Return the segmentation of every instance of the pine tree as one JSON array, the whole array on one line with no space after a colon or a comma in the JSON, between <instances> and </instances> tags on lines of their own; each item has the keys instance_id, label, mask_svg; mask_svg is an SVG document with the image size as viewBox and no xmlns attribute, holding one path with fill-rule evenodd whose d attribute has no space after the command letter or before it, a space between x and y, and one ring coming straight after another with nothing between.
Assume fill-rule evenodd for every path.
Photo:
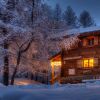
<instances>
[{"instance_id":1,"label":"pine tree","mask_svg":"<svg viewBox=\"0 0 100 100\"><path fill-rule=\"evenodd\" d=\"M80 15L79 22L80 20L80 25L83 27L87 27L94 26L95 25L94 21L89 12L84 10Z\"/></svg>"},{"instance_id":2,"label":"pine tree","mask_svg":"<svg viewBox=\"0 0 100 100\"><path fill-rule=\"evenodd\" d=\"M7 3L7 9L12 10L16 9L15 8L16 2L16 0L8 0Z\"/></svg>"},{"instance_id":3,"label":"pine tree","mask_svg":"<svg viewBox=\"0 0 100 100\"><path fill-rule=\"evenodd\" d=\"M34 21L35 22L36 21L38 16L40 16L41 3L41 0L32 0L32 8L31 17L32 25ZM34 11L34 9L35 9L35 10Z\"/></svg>"},{"instance_id":4,"label":"pine tree","mask_svg":"<svg viewBox=\"0 0 100 100\"><path fill-rule=\"evenodd\" d=\"M61 26L60 27L61 23L60 25L61 22L62 12L59 4L56 4L56 7L55 7L53 15L54 15L53 18L54 22L53 20L54 24L54 28L56 29L59 29Z\"/></svg>"},{"instance_id":5,"label":"pine tree","mask_svg":"<svg viewBox=\"0 0 100 100\"><path fill-rule=\"evenodd\" d=\"M69 6L68 6L64 13L64 15L63 15L66 26L70 28L74 28L77 27L77 17L75 13L71 7Z\"/></svg>"}]
</instances>

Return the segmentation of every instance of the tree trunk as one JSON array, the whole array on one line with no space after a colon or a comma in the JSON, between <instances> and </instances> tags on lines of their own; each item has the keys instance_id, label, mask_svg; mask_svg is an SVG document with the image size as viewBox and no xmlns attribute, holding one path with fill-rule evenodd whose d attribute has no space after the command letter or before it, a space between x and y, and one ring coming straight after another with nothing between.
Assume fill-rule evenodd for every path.
<instances>
[{"instance_id":1,"label":"tree trunk","mask_svg":"<svg viewBox=\"0 0 100 100\"><path fill-rule=\"evenodd\" d=\"M14 82L17 71L20 63L21 56L21 52L18 52L17 63L12 76L11 79L11 85L14 85Z\"/></svg>"},{"instance_id":2,"label":"tree trunk","mask_svg":"<svg viewBox=\"0 0 100 100\"><path fill-rule=\"evenodd\" d=\"M3 84L7 86L8 84L9 86L9 61L7 53L4 58L4 66L3 79ZM4 45L4 49L6 49L7 51L8 47L8 45L5 41Z\"/></svg>"},{"instance_id":3,"label":"tree trunk","mask_svg":"<svg viewBox=\"0 0 100 100\"><path fill-rule=\"evenodd\" d=\"M14 85L14 82L17 71L18 65L17 65L14 70L13 74L11 78L11 85Z\"/></svg>"}]
</instances>

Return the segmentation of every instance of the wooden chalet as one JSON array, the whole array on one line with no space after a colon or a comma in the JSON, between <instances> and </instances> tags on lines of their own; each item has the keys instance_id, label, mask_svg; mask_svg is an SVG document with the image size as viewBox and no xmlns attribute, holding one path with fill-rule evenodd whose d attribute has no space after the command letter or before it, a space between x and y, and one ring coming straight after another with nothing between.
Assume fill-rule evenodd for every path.
<instances>
[{"instance_id":1,"label":"wooden chalet","mask_svg":"<svg viewBox=\"0 0 100 100\"><path fill-rule=\"evenodd\" d=\"M78 47L73 48L69 50L62 49L62 51L54 56L49 60L51 60L52 72L52 80L50 81L54 82L59 80L62 83L69 83L67 82L74 83L83 81L81 80L92 79L96 79L100 78L100 30L94 30L89 32L89 31L81 33L80 32L80 36L79 34L78 37L80 40L79 44L78 42Z\"/></svg>"}]
</instances>

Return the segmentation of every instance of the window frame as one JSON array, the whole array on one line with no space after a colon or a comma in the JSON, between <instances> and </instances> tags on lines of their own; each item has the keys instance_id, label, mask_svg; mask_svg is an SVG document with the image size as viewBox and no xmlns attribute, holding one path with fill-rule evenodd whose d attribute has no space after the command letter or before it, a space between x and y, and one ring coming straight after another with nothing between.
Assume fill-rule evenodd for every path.
<instances>
[{"instance_id":1,"label":"window frame","mask_svg":"<svg viewBox=\"0 0 100 100\"><path fill-rule=\"evenodd\" d=\"M94 63L94 58L87 58L83 59L83 67L83 68L87 68L85 69L90 68L94 68L95 64ZM84 63L86 63L84 61L87 60L87 64L88 63L86 67ZM90 66L91 65L90 61L93 60L92 63L94 65Z\"/></svg>"},{"instance_id":2,"label":"window frame","mask_svg":"<svg viewBox=\"0 0 100 100\"><path fill-rule=\"evenodd\" d=\"M94 46L95 45L94 42L95 39L94 38L91 38L87 39L87 46Z\"/></svg>"},{"instance_id":3,"label":"window frame","mask_svg":"<svg viewBox=\"0 0 100 100\"><path fill-rule=\"evenodd\" d=\"M98 45L98 43L96 43L96 38L98 37L94 36L91 36L83 38L82 42L82 46L85 47L92 47L96 45ZM98 42L98 39L97 40Z\"/></svg>"}]
</instances>

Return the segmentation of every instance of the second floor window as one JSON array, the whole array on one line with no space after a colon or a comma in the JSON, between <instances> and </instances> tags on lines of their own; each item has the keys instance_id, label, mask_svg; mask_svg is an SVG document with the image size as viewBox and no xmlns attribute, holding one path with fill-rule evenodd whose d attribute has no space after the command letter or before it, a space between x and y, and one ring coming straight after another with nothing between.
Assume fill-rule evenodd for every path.
<instances>
[{"instance_id":1,"label":"second floor window","mask_svg":"<svg viewBox=\"0 0 100 100\"><path fill-rule=\"evenodd\" d=\"M83 47L91 47L97 45L98 45L99 41L97 36L89 36L91 37L87 37L83 38L82 43Z\"/></svg>"},{"instance_id":2,"label":"second floor window","mask_svg":"<svg viewBox=\"0 0 100 100\"><path fill-rule=\"evenodd\" d=\"M90 40L89 38L87 42L88 46L93 46L94 44L94 38L91 38Z\"/></svg>"}]
</instances>

